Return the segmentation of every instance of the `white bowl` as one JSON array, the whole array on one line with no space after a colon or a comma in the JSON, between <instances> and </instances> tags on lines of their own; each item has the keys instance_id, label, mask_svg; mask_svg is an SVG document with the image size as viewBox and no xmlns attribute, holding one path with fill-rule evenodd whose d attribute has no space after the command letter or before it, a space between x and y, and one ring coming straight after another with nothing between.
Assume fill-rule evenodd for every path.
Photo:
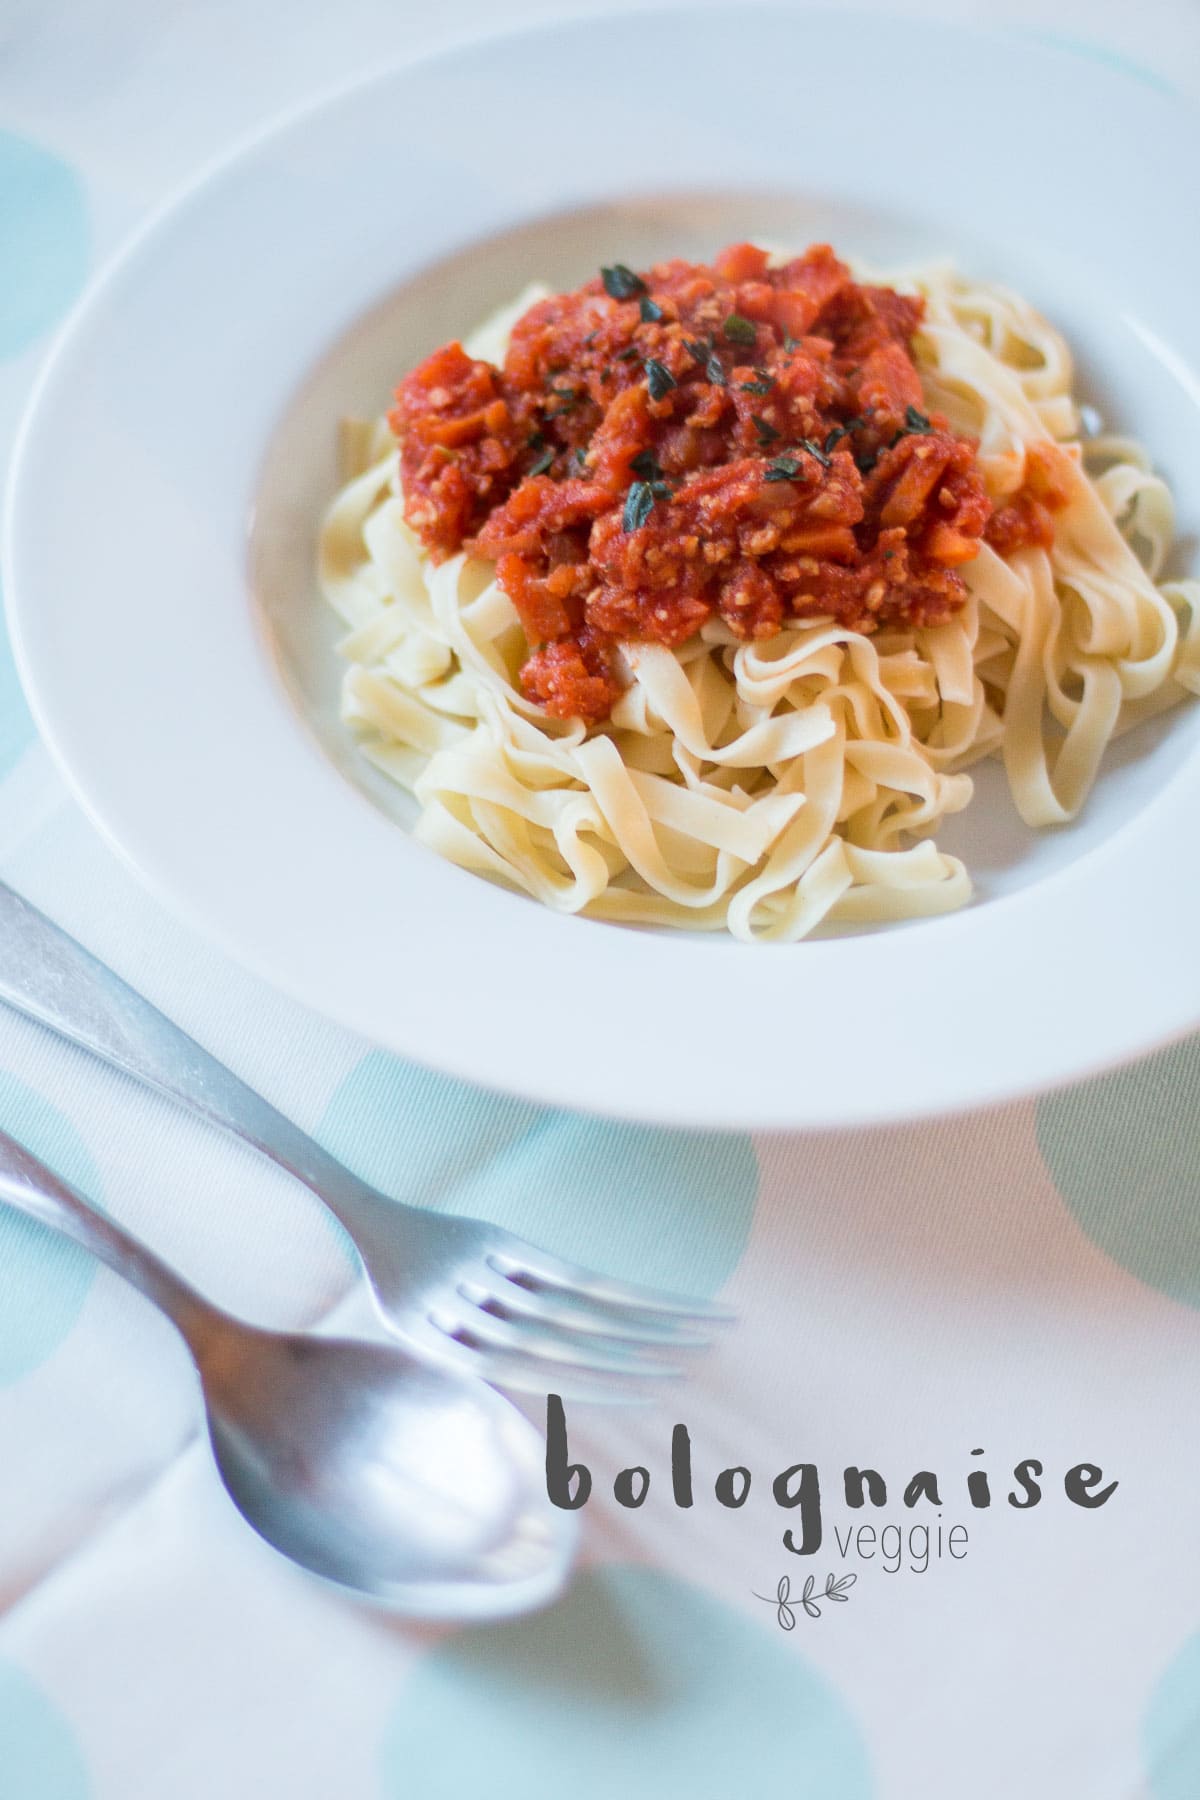
<instances>
[{"instance_id":1,"label":"white bowl","mask_svg":"<svg viewBox=\"0 0 1200 1800\"><path fill-rule=\"evenodd\" d=\"M1188 226L1200 133L1192 114L1134 78L1029 40L903 21L741 7L572 23L489 41L385 73L283 122L209 173L147 227L93 289L67 328L37 390L13 464L4 579L17 658L41 730L90 816L168 904L278 985L393 1050L472 1080L576 1108L687 1126L839 1127L995 1102L1130 1057L1200 1022L1194 942L1200 709L1184 709L1118 744L1080 821L1049 834L1021 828L997 771L985 769L974 804L938 838L968 861L979 891L962 914L790 946L757 946L561 917L446 864L406 836L403 798L365 765L337 717L336 629L314 587L315 529L334 486L337 418L380 410L400 372L534 277L572 286L605 262L707 254L734 237L833 244L886 265L946 252L972 273L1017 287L1062 325L1078 354L1081 388L1114 426L1141 437L1175 489L1184 539L1200 523L1200 254Z\"/></svg>"}]
</instances>

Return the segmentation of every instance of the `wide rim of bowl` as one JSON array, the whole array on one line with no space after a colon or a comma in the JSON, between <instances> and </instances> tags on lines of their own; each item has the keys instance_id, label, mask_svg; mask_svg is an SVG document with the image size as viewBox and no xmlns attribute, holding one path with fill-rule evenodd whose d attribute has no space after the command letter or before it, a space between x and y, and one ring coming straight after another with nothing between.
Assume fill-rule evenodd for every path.
<instances>
[{"instance_id":1,"label":"wide rim of bowl","mask_svg":"<svg viewBox=\"0 0 1200 1800\"><path fill-rule=\"evenodd\" d=\"M220 722L242 737L207 758L179 730L156 736L171 710L149 703L155 664L137 642L146 614L117 615L114 649L61 588L71 559L55 529L61 486L77 497L67 423L81 389L94 407L110 392L82 376L96 361L149 280L169 283L172 257L194 258L244 185L357 108L398 90L517 57L534 41L549 58L588 46L600 60L603 12L457 43L292 108L215 161L155 212L99 276L60 334L30 400L13 459L5 511L4 578L10 632L32 713L69 786L91 821L167 906L273 984L393 1051L478 1083L566 1107L665 1125L777 1129L863 1126L999 1103L1100 1070L1183 1034L1200 1020L1200 991L1185 976L1192 928L1186 902L1200 859L1188 815L1200 754L1190 754L1143 814L1076 862L1023 891L901 931L766 948L622 929L559 916L447 866L407 843L318 753L273 686L254 624L223 591L211 638L179 637L170 654L202 648L201 672L230 670L229 708ZM1072 72L1061 130L1109 98L1196 150L1194 112L1103 65L1081 65L1070 51L991 30L872 17L878 52L890 37L889 69L936 46L943 59L984 50L992 83L1016 69ZM861 32L865 14L716 6L639 14L640 42L694 12L737 29L750 17L810 36ZM245 468L284 389L266 392L236 451ZM102 545L113 604L130 540L116 521ZM499 209L504 222L546 210L536 184ZM550 1005L579 994L560 1021L530 1003L530 970ZM432 230L428 248L464 241L474 220ZM127 465L98 474L116 515ZM233 547L224 540L203 571L228 576ZM346 318L372 299L364 282L341 306ZM104 653L115 690L96 692L97 657ZM1153 896L1153 929L1130 932L1128 919L1144 915ZM408 905L399 932L381 892ZM82 415L104 442L104 413Z\"/></svg>"}]
</instances>

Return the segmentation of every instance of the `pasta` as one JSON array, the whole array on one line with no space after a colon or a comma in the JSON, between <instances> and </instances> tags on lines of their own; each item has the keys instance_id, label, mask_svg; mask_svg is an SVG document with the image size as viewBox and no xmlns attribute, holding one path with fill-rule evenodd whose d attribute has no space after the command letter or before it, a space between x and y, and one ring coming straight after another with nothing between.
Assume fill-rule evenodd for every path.
<instances>
[{"instance_id":1,"label":"pasta","mask_svg":"<svg viewBox=\"0 0 1200 1800\"><path fill-rule=\"evenodd\" d=\"M913 349L927 408L978 441L977 464L994 505L1019 492L1036 446L1057 443L1070 461L1069 490L1049 548L1028 543L1004 555L987 543L961 567L968 598L952 616L934 624L885 623L870 633L823 615L787 618L773 634L746 640L715 614L685 643L623 641L625 687L603 722L551 717L520 685L527 638L492 563L462 552L435 563L406 519L393 437L384 421L345 431L349 477L324 521L320 547L321 590L347 627L342 713L372 763L416 797L416 838L464 868L513 887L558 910L628 923L727 930L743 941L795 941L825 922L860 924L933 915L962 906L972 894L968 869L936 844L938 824L970 804L974 763L1001 758L1015 807L1030 827L1068 822L1084 804L1110 740L1200 689L1200 581L1163 579L1173 528L1171 494L1136 443L1083 432L1065 340L1016 294L966 281L944 264L887 280L925 302ZM545 289L531 289L477 332L467 351L499 364L513 323Z\"/></svg>"}]
</instances>

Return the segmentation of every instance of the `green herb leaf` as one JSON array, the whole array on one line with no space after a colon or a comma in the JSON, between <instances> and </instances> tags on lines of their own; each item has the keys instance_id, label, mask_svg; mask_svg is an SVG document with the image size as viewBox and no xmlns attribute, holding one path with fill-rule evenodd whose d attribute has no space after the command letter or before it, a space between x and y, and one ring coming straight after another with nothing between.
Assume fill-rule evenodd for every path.
<instances>
[{"instance_id":1,"label":"green herb leaf","mask_svg":"<svg viewBox=\"0 0 1200 1800\"><path fill-rule=\"evenodd\" d=\"M752 321L736 313L732 313L724 320L723 333L727 340L742 345L755 345L757 335L755 326Z\"/></svg>"},{"instance_id":2,"label":"green herb leaf","mask_svg":"<svg viewBox=\"0 0 1200 1800\"><path fill-rule=\"evenodd\" d=\"M823 467L827 468L831 466L831 459L813 440L806 438L799 439L800 446L816 459Z\"/></svg>"},{"instance_id":3,"label":"green herb leaf","mask_svg":"<svg viewBox=\"0 0 1200 1800\"><path fill-rule=\"evenodd\" d=\"M609 296L617 300L629 300L647 292L646 285L636 273L623 264L618 263L610 267L602 266L601 273L603 285Z\"/></svg>"},{"instance_id":4,"label":"green herb leaf","mask_svg":"<svg viewBox=\"0 0 1200 1800\"><path fill-rule=\"evenodd\" d=\"M536 460L528 472L530 476L537 476L546 473L554 462L556 453L553 448L547 448Z\"/></svg>"},{"instance_id":5,"label":"green herb leaf","mask_svg":"<svg viewBox=\"0 0 1200 1800\"><path fill-rule=\"evenodd\" d=\"M905 423L893 435L886 448L893 448L904 436L926 434L932 430L931 420L909 403L905 412Z\"/></svg>"},{"instance_id":6,"label":"green herb leaf","mask_svg":"<svg viewBox=\"0 0 1200 1800\"><path fill-rule=\"evenodd\" d=\"M644 322L656 322L663 318L663 310L660 305L647 295L643 294L639 302L640 319Z\"/></svg>"},{"instance_id":7,"label":"green herb leaf","mask_svg":"<svg viewBox=\"0 0 1200 1800\"><path fill-rule=\"evenodd\" d=\"M663 363L653 358L647 358L644 365L651 401L657 401L663 399L665 395L677 386L675 378Z\"/></svg>"},{"instance_id":8,"label":"green herb leaf","mask_svg":"<svg viewBox=\"0 0 1200 1800\"><path fill-rule=\"evenodd\" d=\"M705 342L684 339L685 347L694 360L704 367L707 381L712 385L727 386L727 379L725 371L711 339Z\"/></svg>"},{"instance_id":9,"label":"green herb leaf","mask_svg":"<svg viewBox=\"0 0 1200 1800\"><path fill-rule=\"evenodd\" d=\"M781 434L774 426L758 415L752 414L751 420L755 427L760 444L768 444L779 440Z\"/></svg>"},{"instance_id":10,"label":"green herb leaf","mask_svg":"<svg viewBox=\"0 0 1200 1800\"><path fill-rule=\"evenodd\" d=\"M663 472L652 449L646 448L630 459L630 467L633 473L645 481L662 481Z\"/></svg>"},{"instance_id":11,"label":"green herb leaf","mask_svg":"<svg viewBox=\"0 0 1200 1800\"><path fill-rule=\"evenodd\" d=\"M637 530L647 522L655 503L655 496L651 482L637 481L632 484L627 492L622 519L623 530L627 533Z\"/></svg>"},{"instance_id":12,"label":"green herb leaf","mask_svg":"<svg viewBox=\"0 0 1200 1800\"><path fill-rule=\"evenodd\" d=\"M770 483L791 480L800 474L800 464L791 456L784 455L775 459L768 467L764 477L765 481Z\"/></svg>"},{"instance_id":13,"label":"green herb leaf","mask_svg":"<svg viewBox=\"0 0 1200 1800\"><path fill-rule=\"evenodd\" d=\"M833 428L828 434L824 442L824 451L828 455L842 439L848 436L848 428L840 425Z\"/></svg>"},{"instance_id":14,"label":"green herb leaf","mask_svg":"<svg viewBox=\"0 0 1200 1800\"><path fill-rule=\"evenodd\" d=\"M630 344L616 354L615 360L626 362L630 362L639 359L641 353L639 349L636 345Z\"/></svg>"},{"instance_id":15,"label":"green herb leaf","mask_svg":"<svg viewBox=\"0 0 1200 1800\"><path fill-rule=\"evenodd\" d=\"M577 446L572 453L572 460L580 471L584 470L586 466L587 450L581 446Z\"/></svg>"},{"instance_id":16,"label":"green herb leaf","mask_svg":"<svg viewBox=\"0 0 1200 1800\"><path fill-rule=\"evenodd\" d=\"M856 465L860 473L866 475L873 470L878 460L878 452L870 452L856 459Z\"/></svg>"},{"instance_id":17,"label":"green herb leaf","mask_svg":"<svg viewBox=\"0 0 1200 1800\"><path fill-rule=\"evenodd\" d=\"M770 393L774 385L774 381L768 377L738 384L741 390L756 395L764 395Z\"/></svg>"},{"instance_id":18,"label":"green herb leaf","mask_svg":"<svg viewBox=\"0 0 1200 1800\"><path fill-rule=\"evenodd\" d=\"M783 347L786 352L794 352L800 345L800 341L792 336L789 332L785 331L783 338Z\"/></svg>"}]
</instances>

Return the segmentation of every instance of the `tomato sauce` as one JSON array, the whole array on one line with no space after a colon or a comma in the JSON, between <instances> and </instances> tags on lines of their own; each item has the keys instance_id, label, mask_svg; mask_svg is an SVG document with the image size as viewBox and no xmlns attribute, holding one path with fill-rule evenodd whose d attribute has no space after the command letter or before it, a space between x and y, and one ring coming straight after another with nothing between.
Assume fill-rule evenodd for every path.
<instances>
[{"instance_id":1,"label":"tomato sauce","mask_svg":"<svg viewBox=\"0 0 1200 1800\"><path fill-rule=\"evenodd\" d=\"M608 715L623 686L617 645L623 638L681 645L714 613L741 639L765 639L790 618L827 615L866 633L888 623L933 624L950 617L967 596L959 567L977 553L985 531L1001 550L1043 540L1054 497L1025 490L994 516L975 462L975 444L926 413L910 346L924 303L888 288L858 284L827 245L775 267L753 244L735 244L709 266L669 260L640 275L618 264L575 291L538 301L516 322L503 368L470 358L457 342L437 350L400 383L390 421L399 441L406 517L435 560L462 549L494 561L530 642L522 689L553 716L598 722Z\"/></svg>"},{"instance_id":2,"label":"tomato sauce","mask_svg":"<svg viewBox=\"0 0 1200 1800\"><path fill-rule=\"evenodd\" d=\"M1033 446L1026 452L1023 484L1012 497L994 509L985 531L985 541L1003 557L1029 544L1049 550L1055 538L1054 513L1066 505L1071 495L1071 465L1062 452L1047 444Z\"/></svg>"}]
</instances>

